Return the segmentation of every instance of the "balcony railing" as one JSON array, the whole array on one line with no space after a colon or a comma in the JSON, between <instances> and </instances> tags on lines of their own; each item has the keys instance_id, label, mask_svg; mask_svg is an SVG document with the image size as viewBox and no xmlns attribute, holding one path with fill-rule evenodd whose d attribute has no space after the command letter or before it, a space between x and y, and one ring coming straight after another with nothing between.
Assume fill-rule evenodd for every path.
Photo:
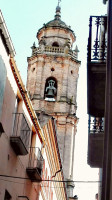
<instances>
[{"instance_id":1,"label":"balcony railing","mask_svg":"<svg viewBox=\"0 0 112 200\"><path fill-rule=\"evenodd\" d=\"M17 155L24 155L28 154L28 150L30 137L31 130L30 129L26 119L23 113L14 113L15 117L14 122L13 133L11 137L10 136L10 140L12 147Z\"/></svg>"},{"instance_id":2,"label":"balcony railing","mask_svg":"<svg viewBox=\"0 0 112 200\"><path fill-rule=\"evenodd\" d=\"M88 144L88 163L91 167L95 167L100 168L102 167L103 159L103 151L104 145L103 147L104 141L104 118L94 118L89 116L89 127Z\"/></svg>"},{"instance_id":3,"label":"balcony railing","mask_svg":"<svg viewBox=\"0 0 112 200\"><path fill-rule=\"evenodd\" d=\"M91 16L90 19L89 29L88 48L87 67L87 94L88 100L88 114L89 114L96 117L102 117L104 116L105 100L105 89L106 71L106 67L107 47L107 17L105 16Z\"/></svg>"},{"instance_id":4,"label":"balcony railing","mask_svg":"<svg viewBox=\"0 0 112 200\"><path fill-rule=\"evenodd\" d=\"M42 181L42 174L43 164L44 160L40 150L39 148L32 147L30 148L29 161L28 166L26 170L28 175L32 182L38 182Z\"/></svg>"},{"instance_id":5,"label":"balcony railing","mask_svg":"<svg viewBox=\"0 0 112 200\"><path fill-rule=\"evenodd\" d=\"M88 130L90 134L104 133L104 118L90 117L89 115L88 126Z\"/></svg>"},{"instance_id":6,"label":"balcony railing","mask_svg":"<svg viewBox=\"0 0 112 200\"><path fill-rule=\"evenodd\" d=\"M106 61L107 51L107 17L105 16L92 16L90 17L89 30L88 47L88 62L94 61L95 62L101 61L104 62Z\"/></svg>"}]
</instances>

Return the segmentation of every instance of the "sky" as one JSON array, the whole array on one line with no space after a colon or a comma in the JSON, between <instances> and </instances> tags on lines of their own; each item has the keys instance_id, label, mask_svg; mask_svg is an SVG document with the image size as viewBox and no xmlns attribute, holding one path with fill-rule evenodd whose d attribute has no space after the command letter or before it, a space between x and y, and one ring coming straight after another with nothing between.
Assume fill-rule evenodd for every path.
<instances>
[{"instance_id":1,"label":"sky","mask_svg":"<svg viewBox=\"0 0 112 200\"><path fill-rule=\"evenodd\" d=\"M80 181L89 180L93 181L98 179L98 169L90 168L87 164L87 149L88 127L87 104L87 78L86 74L87 62L87 43L89 32L89 18L91 14L95 16L100 15L105 15L107 12L107 6L103 4L103 0L61 0L60 7L61 5L61 19L68 25L70 25L76 36L76 41L73 48L77 45L79 50L79 59L81 62L79 73L79 77L77 91L77 116L79 120L76 137L75 153L74 172L74 181ZM19 70L23 80L24 84L26 84L27 70L27 57L31 56L31 48L29 48L33 45L34 41L38 47L38 42L36 36L37 31L46 23L54 18L55 12L56 7L58 3L58 0L17 0L0 0L0 7L10 34L13 43L16 51L15 59ZM79 200L94 200L97 192L97 187L95 183L90 184L86 183L85 184L76 182L75 184L74 195L78 195Z\"/></svg>"}]
</instances>

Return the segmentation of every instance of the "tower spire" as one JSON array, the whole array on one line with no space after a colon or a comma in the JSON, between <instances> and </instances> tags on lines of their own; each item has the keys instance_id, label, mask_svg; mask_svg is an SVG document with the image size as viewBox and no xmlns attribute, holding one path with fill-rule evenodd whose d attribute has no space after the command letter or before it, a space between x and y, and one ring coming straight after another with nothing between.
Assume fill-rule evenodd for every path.
<instances>
[{"instance_id":1,"label":"tower spire","mask_svg":"<svg viewBox=\"0 0 112 200\"><path fill-rule=\"evenodd\" d=\"M55 19L59 20L61 17L61 9L60 4L61 0L58 0L58 4L56 8L56 12Z\"/></svg>"},{"instance_id":2,"label":"tower spire","mask_svg":"<svg viewBox=\"0 0 112 200\"><path fill-rule=\"evenodd\" d=\"M62 0L58 0L58 7L59 5L61 1Z\"/></svg>"}]
</instances>

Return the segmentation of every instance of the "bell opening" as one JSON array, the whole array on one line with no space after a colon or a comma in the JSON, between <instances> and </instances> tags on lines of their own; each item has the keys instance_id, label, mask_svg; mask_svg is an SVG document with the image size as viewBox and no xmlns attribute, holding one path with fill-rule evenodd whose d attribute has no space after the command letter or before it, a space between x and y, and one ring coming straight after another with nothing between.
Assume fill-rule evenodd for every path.
<instances>
[{"instance_id":1,"label":"bell opening","mask_svg":"<svg viewBox=\"0 0 112 200\"><path fill-rule=\"evenodd\" d=\"M57 90L57 81L52 77L51 77L46 80L44 95L45 100L50 101L55 101L56 100Z\"/></svg>"}]
</instances>

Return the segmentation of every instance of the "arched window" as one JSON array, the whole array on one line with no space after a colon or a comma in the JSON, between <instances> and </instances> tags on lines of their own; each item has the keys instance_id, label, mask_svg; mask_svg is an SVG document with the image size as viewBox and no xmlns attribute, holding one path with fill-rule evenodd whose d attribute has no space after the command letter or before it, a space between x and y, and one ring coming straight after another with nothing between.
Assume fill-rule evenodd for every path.
<instances>
[{"instance_id":1,"label":"arched window","mask_svg":"<svg viewBox=\"0 0 112 200\"><path fill-rule=\"evenodd\" d=\"M51 45L54 47L59 47L59 46L58 42L55 42Z\"/></svg>"},{"instance_id":2,"label":"arched window","mask_svg":"<svg viewBox=\"0 0 112 200\"><path fill-rule=\"evenodd\" d=\"M55 101L56 100L57 92L57 80L53 77L49 77L46 81L45 85L44 96L45 100L50 101Z\"/></svg>"}]
</instances>

